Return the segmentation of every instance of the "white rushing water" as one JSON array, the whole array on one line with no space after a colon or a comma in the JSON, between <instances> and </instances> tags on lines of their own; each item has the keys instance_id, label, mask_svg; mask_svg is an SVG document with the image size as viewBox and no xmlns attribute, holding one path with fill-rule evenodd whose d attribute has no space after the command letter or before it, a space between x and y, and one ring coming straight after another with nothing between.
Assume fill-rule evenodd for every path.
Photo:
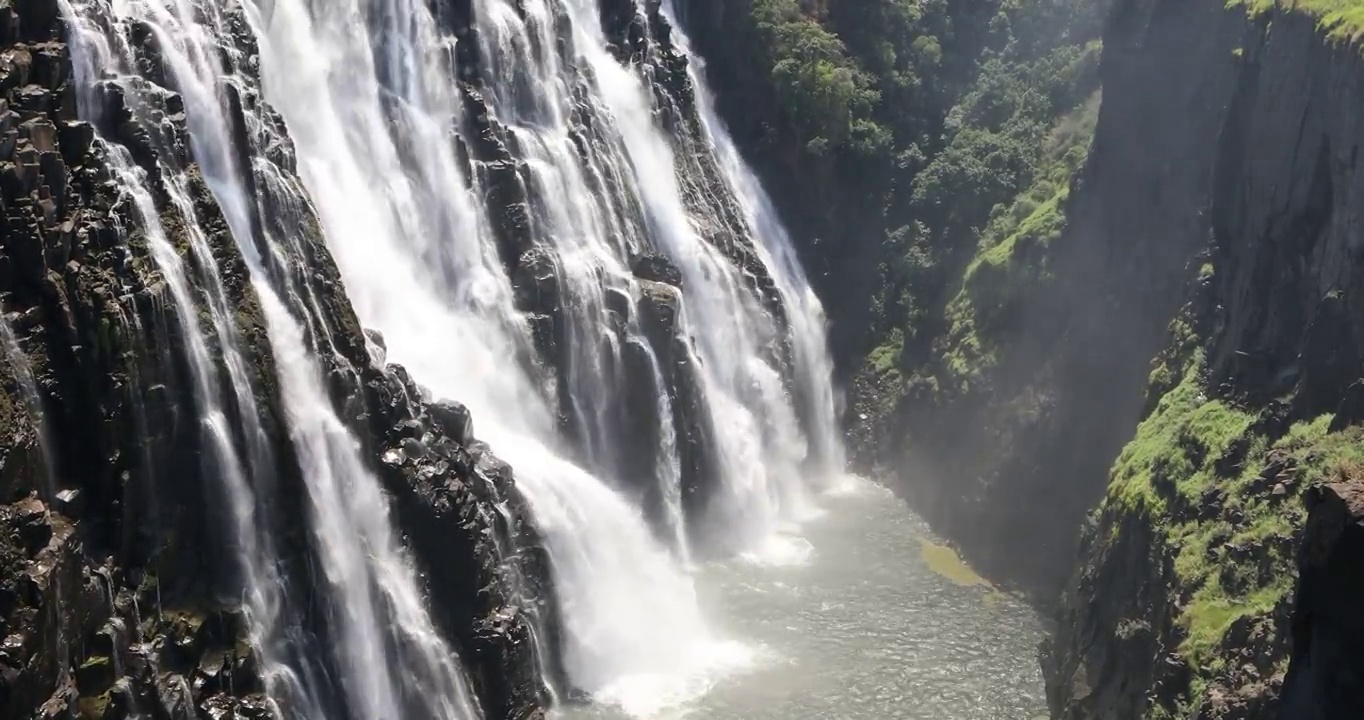
<instances>
[{"instance_id":1,"label":"white rushing water","mask_svg":"<svg viewBox=\"0 0 1364 720\"><path fill-rule=\"evenodd\" d=\"M0 315L0 356L5 359L11 370L25 406L37 429L39 454L43 465L39 472L45 499L51 500L57 490L55 476L57 470L42 400L32 368L7 318Z\"/></svg>"},{"instance_id":2,"label":"white rushing water","mask_svg":"<svg viewBox=\"0 0 1364 720\"><path fill-rule=\"evenodd\" d=\"M319 13L297 0L278 0L267 15L257 16L265 97L284 115L298 149L300 172L319 209L329 242L363 323L383 331L390 355L437 396L455 398L471 407L482 437L511 462L549 543L566 625L565 660L573 683L600 699L644 712L703 690L711 674L744 661L743 652L710 636L698 610L690 580L678 560L649 532L644 515L612 482L568 460L561 449L550 395L512 359L531 344L490 225L479 204L480 177L465 177L448 134L462 111L448 50L452 43L422 5L397 3L381 14L361 2L340 2ZM608 291L634 291L628 255L658 245L681 266L685 276L687 332L695 338L719 441L722 519L713 526L731 529L744 544L764 541L779 527L783 505L800 496L804 439L777 370L762 359L758 343L776 331L728 261L698 235L677 185L671 148L652 116L643 80L607 54L592 4L475 2L481 52L489 67L489 100L496 117L510 128L526 160L535 195L534 239L555 250L570 344L567 387L587 438L586 460L600 472L611 440L594 421L609 410L601 404L612 399L611 344L603 343ZM573 117L586 111L602 124L604 140L584 154L574 147ZM672 489L675 448L664 442L659 479ZM593 198L588 178L614 178L619 195ZM595 95L581 96L580 67L590 68ZM563 39L574 54L566 58L551 50ZM658 416L671 416L666 397L660 397Z\"/></svg>"},{"instance_id":3,"label":"white rushing water","mask_svg":"<svg viewBox=\"0 0 1364 720\"><path fill-rule=\"evenodd\" d=\"M798 564L810 552L797 527L813 514L812 493L843 470L823 316L768 200L716 117L700 76L692 70L701 120L698 146L666 132L647 73L613 55L594 0L470 0L474 34L455 37L454 7L409 0L242 0L255 48L237 46L226 0L72 0L63 9L71 25L86 114L115 83L140 119L156 127L166 93L145 80L130 33L149 31L186 114L191 150L248 264L263 306L289 428L308 493L309 528L327 587L321 589L332 632L329 662L318 664L297 650L269 532L257 524L256 511L268 502L270 459L227 301L193 202L189 177L163 152L158 169L185 233L192 272L163 226L145 174L123 147L110 145L112 164L176 305L213 472L228 502L256 638L276 697L292 716L322 719L339 706L353 719L470 718L479 714L456 654L436 632L379 485L329 399L317 353L328 351L328 333L306 309L317 302L281 270L304 251L296 236L267 230L259 214L315 210L361 323L384 334L388 355L434 395L468 405L482 439L510 463L547 544L561 613L563 662L570 683L596 701L642 717L696 700L721 677L752 663L752 651L712 631L694 585L694 553L741 554L762 565ZM287 124L302 188L268 157L276 138L265 120L247 111L245 133L232 127L233 99L252 83L258 74L263 97ZM785 309L777 318L717 238L727 232L745 236ZM689 500L682 445L696 439L676 422L686 412L707 432L704 500ZM648 293L675 300L676 334L666 353L648 339L641 313ZM637 278L631 264L659 252L681 271L681 294ZM510 172L528 199L522 237L508 241L502 199ZM524 302L527 272L552 295L550 317L532 317ZM682 363L695 375L695 407L681 407L667 388ZM505 128L506 148L494 150L470 128ZM705 210L738 207L737 229ZM543 355L545 322L552 326L554 358ZM256 195L262 182L277 201L267 209ZM229 414L217 394L224 385L236 400ZM634 383L622 373L643 363Z\"/></svg>"},{"instance_id":4,"label":"white rushing water","mask_svg":"<svg viewBox=\"0 0 1364 720\"><path fill-rule=\"evenodd\" d=\"M716 624L759 650L759 661L752 671L720 680L706 695L660 716L671 720L1044 720L1048 717L1042 676L1036 657L1038 643L1046 636L1042 620L1022 599L984 584L962 565L912 510L885 488L857 477L840 478L817 499L825 512L802 527L815 549L807 563L797 566L755 566L742 560L707 560L695 574L699 597ZM630 720L613 707L590 706L567 709L565 720Z\"/></svg>"},{"instance_id":5,"label":"white rushing water","mask_svg":"<svg viewBox=\"0 0 1364 720\"><path fill-rule=\"evenodd\" d=\"M184 100L194 154L250 266L265 311L292 437L309 491L312 529L329 586L323 591L337 636L332 650L345 699L319 697L323 685L313 661L289 647L294 629L280 615L281 588L267 529L253 525L260 492L272 491L268 452L260 447L264 438L227 304L181 169L168 164L175 153L162 152L159 170L200 272L193 285L165 230L143 173L121 146L109 145L109 162L122 191L129 200L177 308L193 376L195 398L209 453L204 459L206 476L217 478L229 501L254 637L261 652L271 697L287 699L290 715L321 719L327 703L340 703L352 717L459 719L478 715L455 654L440 637L426 613L415 574L394 535L383 494L323 388L320 369L295 320L277 294L299 295L297 287L272 287L259 255L257 240L272 252L283 252L281 241L253 235L248 194L227 122L226 85L233 81L219 62L218 43L227 35L222 15L185 3L102 3L97 1L64 6L70 24L85 113L99 105L99 78L110 77L122 88L134 112L147 112L154 89L136 79L137 62L123 32L128 24L141 23L153 30L163 60ZM231 423L219 403L217 371L206 344L195 300L204 302L240 411ZM250 458L244 461L237 454L233 433L242 433Z\"/></svg>"}]
</instances>

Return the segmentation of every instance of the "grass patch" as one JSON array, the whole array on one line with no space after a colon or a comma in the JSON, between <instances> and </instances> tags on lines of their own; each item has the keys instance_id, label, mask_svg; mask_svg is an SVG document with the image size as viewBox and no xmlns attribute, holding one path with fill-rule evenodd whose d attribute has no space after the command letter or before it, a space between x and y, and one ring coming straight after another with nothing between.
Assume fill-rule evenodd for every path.
<instances>
[{"instance_id":1,"label":"grass patch","mask_svg":"<svg viewBox=\"0 0 1364 720\"><path fill-rule=\"evenodd\" d=\"M1269 491L1278 478L1264 479L1260 463L1249 463L1237 476L1218 479L1224 495L1222 516L1207 522L1185 522L1173 528L1170 541L1181 549L1175 565L1182 584L1198 588L1179 619L1188 634L1181 648L1193 664L1205 663L1214 656L1228 627L1240 617L1269 614L1293 589L1296 568L1294 552L1307 515L1299 496L1306 487L1331 480L1364 460L1364 431L1357 427L1334 433L1327 432L1333 416L1327 414L1310 421L1300 422L1271 444L1263 437L1252 438L1249 458L1284 457L1291 472L1291 489L1279 497Z\"/></svg>"},{"instance_id":2,"label":"grass patch","mask_svg":"<svg viewBox=\"0 0 1364 720\"><path fill-rule=\"evenodd\" d=\"M1364 0L1227 0L1226 7L1231 8L1242 7L1253 16L1270 10L1276 5L1282 8L1305 13L1317 19L1318 27L1334 40L1353 42L1364 36Z\"/></svg>"},{"instance_id":3,"label":"grass patch","mask_svg":"<svg viewBox=\"0 0 1364 720\"><path fill-rule=\"evenodd\" d=\"M1226 647L1226 633L1239 619L1267 617L1292 591L1296 578L1295 553L1306 517L1300 494L1308 487L1333 480L1364 464L1364 429L1355 426L1332 434L1330 414L1295 423L1279 437L1266 436L1256 414L1206 395L1203 385L1205 371L1203 353L1180 329L1183 319L1172 325L1173 344L1158 362L1161 374L1180 372L1177 383L1159 398L1113 466L1108 492L1099 513L1107 533L1100 542L1112 542L1125 518L1140 517L1155 530L1155 541L1174 554L1173 577L1168 579L1172 596L1182 598L1175 624L1181 630L1179 650L1195 671L1190 696L1197 699L1213 678L1236 669L1229 664L1239 649Z\"/></svg>"},{"instance_id":4,"label":"grass patch","mask_svg":"<svg viewBox=\"0 0 1364 720\"><path fill-rule=\"evenodd\" d=\"M890 332L885 340L868 354L868 362L872 369L879 375L884 375L898 371L899 360L903 351L904 338L903 333L898 327Z\"/></svg>"},{"instance_id":5,"label":"grass patch","mask_svg":"<svg viewBox=\"0 0 1364 720\"><path fill-rule=\"evenodd\" d=\"M1188 635L1179 649L1193 666L1216 670L1221 660L1215 656L1223 638L1234 622L1244 617L1268 614L1293 587L1291 575L1258 589L1244 598L1229 595L1214 583L1206 585L1195 594L1193 602L1186 606L1179 619Z\"/></svg>"},{"instance_id":6,"label":"grass patch","mask_svg":"<svg viewBox=\"0 0 1364 720\"><path fill-rule=\"evenodd\" d=\"M1219 401L1206 399L1201 387L1203 361L1201 351L1195 350L1179 384L1160 398L1153 413L1140 424L1134 438L1121 452L1111 472L1108 502L1124 508L1143 507L1158 518L1164 515L1170 501L1178 494L1189 498L1215 480L1214 463L1251 423L1253 416Z\"/></svg>"}]
</instances>

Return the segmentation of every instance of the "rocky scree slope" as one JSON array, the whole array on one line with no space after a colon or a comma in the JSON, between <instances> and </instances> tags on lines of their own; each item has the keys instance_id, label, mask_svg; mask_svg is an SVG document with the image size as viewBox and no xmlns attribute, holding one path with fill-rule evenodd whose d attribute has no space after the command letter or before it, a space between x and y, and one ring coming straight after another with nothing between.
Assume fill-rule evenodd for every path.
<instances>
[{"instance_id":1,"label":"rocky scree slope","mask_svg":"<svg viewBox=\"0 0 1364 720\"><path fill-rule=\"evenodd\" d=\"M4 199L0 246L0 310L17 343L0 364L0 716L122 718L136 711L159 718L270 717L257 652L243 616L241 581L222 490L204 473L202 437L176 312L130 204L111 177L106 148L92 125L78 119L71 58L56 0L32 0L0 6L0 190ZM382 338L362 333L316 225L311 218L295 235L304 250L273 270L309 283L315 299L313 323L330 331L329 346L317 345L335 401L392 497L394 516L426 581L427 600L441 630L460 652L488 717L525 718L539 715L545 700L529 634L532 616L552 632L555 614L546 557L509 469L474 439L469 414L455 403L429 401L400 368L383 364ZM159 177L164 168L184 169L234 318L273 458L274 477L255 479L259 532L273 535L294 630L289 652L322 658L331 628L311 589L321 583L307 525L307 492L290 442L262 311L240 251L195 164L175 87L166 87L161 107L128 107L115 86L101 92L99 136L124 145L151 178L160 217L192 275L201 271ZM150 78L166 83L150 34L134 32ZM249 90L233 100L236 127L247 127L241 112L273 116ZM273 160L288 171L293 158L287 146ZM28 374L38 394L25 393ZM209 339L217 363L222 350Z\"/></svg>"}]
</instances>

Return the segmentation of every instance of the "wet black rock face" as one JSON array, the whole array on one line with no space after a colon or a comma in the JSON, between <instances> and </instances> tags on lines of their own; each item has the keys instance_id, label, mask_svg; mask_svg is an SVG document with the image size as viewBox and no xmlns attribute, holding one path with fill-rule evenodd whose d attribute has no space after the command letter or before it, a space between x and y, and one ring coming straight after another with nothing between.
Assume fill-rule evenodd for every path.
<instances>
[{"instance_id":1,"label":"wet black rock face","mask_svg":"<svg viewBox=\"0 0 1364 720\"><path fill-rule=\"evenodd\" d=\"M145 172L168 239L193 270L185 220L173 209L161 178L161 166L182 169L229 305L272 457L270 478L256 478L260 521L276 539L289 623L297 634L289 652L320 658L332 629L309 589L317 585L306 488L289 438L264 316L241 252L192 156L181 99L169 85L151 35L131 29L146 81L166 86L157 107L134 107L112 83L96 87L93 125L77 118L71 60L56 0L23 0L0 8L0 311L17 340L20 356L0 355L0 717L125 719L135 713L164 720L273 717L243 611L239 549L219 483L208 472L180 321L137 218L111 177L106 140L122 144ZM327 350L313 337L336 403L391 497L398 529L425 576L427 600L442 633L459 652L489 718L536 718L547 700L543 668L556 673L557 612L544 548L509 468L477 441L472 417L455 399L434 402L383 357L382 338L362 332L313 217L287 229L253 176L245 184L259 198L255 226L297 239L296 253L270 272L308 285L316 303L304 310L332 332ZM233 92L231 120L245 149L246 115L282 127L253 91ZM24 398L19 361L32 368L41 412ZM292 172L292 149L284 142L269 148L271 162ZM225 389L224 406L234 421L243 412ZM240 46L253 53L245 23L238 22ZM222 363L221 349L209 338L213 362ZM514 229L511 197L505 225Z\"/></svg>"}]
</instances>

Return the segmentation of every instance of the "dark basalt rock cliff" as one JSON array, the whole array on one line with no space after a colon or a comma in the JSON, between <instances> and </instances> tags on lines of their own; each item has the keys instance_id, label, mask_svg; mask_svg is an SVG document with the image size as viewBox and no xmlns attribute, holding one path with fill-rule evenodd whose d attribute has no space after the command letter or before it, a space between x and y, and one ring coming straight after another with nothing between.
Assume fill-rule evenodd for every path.
<instances>
[{"instance_id":1,"label":"dark basalt rock cliff","mask_svg":"<svg viewBox=\"0 0 1364 720\"><path fill-rule=\"evenodd\" d=\"M78 119L71 63L56 0L36 0L0 7L0 229L0 309L20 349L0 362L0 717L122 718L136 712L163 718L272 717L241 607L243 593L223 491L203 472L206 455L176 311L133 210L112 181L106 148L90 125ZM397 367L384 365L379 338L363 334L313 219L291 234L300 252L274 271L308 282L319 326L330 330L330 346L317 345L335 401L393 500L393 516L425 578L428 603L444 636L458 649L488 717L537 717L544 705L542 665L554 673L554 658L536 661L533 627L547 634L540 646L554 648L556 615L546 556L510 470L477 441L467 412L451 402L435 403ZM261 305L235 240L193 161L178 97L169 86L164 107L129 109L115 87L101 89L100 134L125 146L148 173L161 221L189 268L198 263L183 236L185 223L167 197L157 164L184 169L234 320L273 459L274 478L257 478L261 528L273 531L297 637L290 652L320 657L332 629L308 589L317 585L306 492L288 432ZM249 93L232 98L243 133L242 112L270 113ZM143 49L150 77L164 84L151 43ZM276 164L291 168L290 148L279 147ZM26 368L30 368L38 397L25 395ZM279 223L275 214L262 212L256 223Z\"/></svg>"}]
</instances>

